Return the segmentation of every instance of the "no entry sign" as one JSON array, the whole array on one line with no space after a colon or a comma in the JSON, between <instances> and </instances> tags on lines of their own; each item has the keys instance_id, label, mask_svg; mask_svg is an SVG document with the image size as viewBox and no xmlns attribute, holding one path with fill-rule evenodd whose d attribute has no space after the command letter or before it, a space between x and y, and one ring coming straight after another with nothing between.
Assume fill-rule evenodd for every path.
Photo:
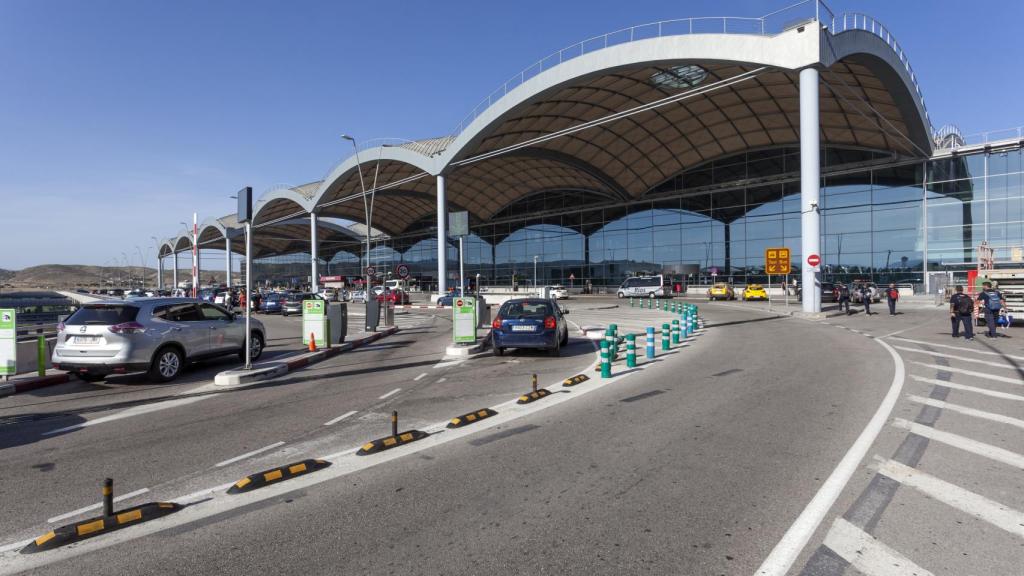
<instances>
[{"instance_id":1,"label":"no entry sign","mask_svg":"<svg viewBox=\"0 0 1024 576\"><path fill-rule=\"evenodd\" d=\"M810 254L807 258L807 264L813 267L817 267L820 263L820 256L817 254Z\"/></svg>"}]
</instances>

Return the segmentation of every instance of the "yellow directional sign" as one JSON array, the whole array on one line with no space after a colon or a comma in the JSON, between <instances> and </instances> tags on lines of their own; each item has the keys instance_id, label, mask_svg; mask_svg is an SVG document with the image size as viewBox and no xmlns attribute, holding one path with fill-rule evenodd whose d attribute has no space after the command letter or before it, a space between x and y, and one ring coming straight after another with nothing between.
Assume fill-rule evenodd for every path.
<instances>
[{"instance_id":1,"label":"yellow directional sign","mask_svg":"<svg viewBox=\"0 0 1024 576\"><path fill-rule=\"evenodd\" d=\"M765 251L765 270L767 275L787 275L791 273L790 249L786 247L778 247L776 248L767 248Z\"/></svg>"}]
</instances>

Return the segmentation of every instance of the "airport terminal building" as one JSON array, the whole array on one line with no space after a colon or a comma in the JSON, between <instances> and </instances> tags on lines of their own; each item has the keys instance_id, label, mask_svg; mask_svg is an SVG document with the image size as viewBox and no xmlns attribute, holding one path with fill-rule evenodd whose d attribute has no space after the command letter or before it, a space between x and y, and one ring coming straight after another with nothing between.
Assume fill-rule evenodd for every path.
<instances>
[{"instance_id":1,"label":"airport terminal building","mask_svg":"<svg viewBox=\"0 0 1024 576\"><path fill-rule=\"evenodd\" d=\"M458 282L458 242L447 234L448 213L467 211L470 225L463 252L466 276L479 275L484 286L536 282L617 287L628 276L653 273L691 284L727 279L735 283L766 282L765 248L790 247L794 274L802 283L863 278L914 284L925 290L950 271L961 273L976 265L976 250L983 241L995 249L996 263L1013 263L1024 245L1024 186L1021 129L964 137L954 126L933 127L918 78L894 33L868 15L832 13L823 2L810 0L758 18L686 18L635 26L573 44L520 72L481 102L451 134L430 140L353 142L353 152L319 181L263 192L254 208L253 279L261 284L316 283L321 275L361 277L368 263L384 274L403 262L422 287L442 291ZM210 219L165 241L160 249L161 267L177 269L193 250L226 250L227 257L244 252L241 229L233 215ZM804 310L815 311L816 292L804 302ZM807 263L810 254L821 255L819 267Z\"/></svg>"}]
</instances>

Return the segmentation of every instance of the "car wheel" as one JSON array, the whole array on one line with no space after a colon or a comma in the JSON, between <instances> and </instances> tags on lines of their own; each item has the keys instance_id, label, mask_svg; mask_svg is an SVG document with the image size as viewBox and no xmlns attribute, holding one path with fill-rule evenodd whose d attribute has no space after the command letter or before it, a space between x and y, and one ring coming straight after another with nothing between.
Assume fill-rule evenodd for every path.
<instances>
[{"instance_id":1,"label":"car wheel","mask_svg":"<svg viewBox=\"0 0 1024 576\"><path fill-rule=\"evenodd\" d=\"M649 298L654 299L656 297L654 292L650 292L648 296Z\"/></svg>"},{"instance_id":2,"label":"car wheel","mask_svg":"<svg viewBox=\"0 0 1024 576\"><path fill-rule=\"evenodd\" d=\"M104 379L105 377L104 375L84 373L76 374L76 376L82 381L91 383L98 382Z\"/></svg>"},{"instance_id":3,"label":"car wheel","mask_svg":"<svg viewBox=\"0 0 1024 576\"><path fill-rule=\"evenodd\" d=\"M261 356L264 348L264 340L262 336L259 332L253 331L250 338L250 361L255 361ZM239 353L239 357L244 363L245 359L245 353L244 349Z\"/></svg>"},{"instance_id":4,"label":"car wheel","mask_svg":"<svg viewBox=\"0 0 1024 576\"><path fill-rule=\"evenodd\" d=\"M493 355L498 357L503 356L504 350L503 348L496 346L492 346L492 353Z\"/></svg>"},{"instance_id":5,"label":"car wheel","mask_svg":"<svg viewBox=\"0 0 1024 576\"><path fill-rule=\"evenodd\" d=\"M553 348L548 350L548 355L552 357L556 357L560 356L560 346L561 342L562 341L558 340Z\"/></svg>"},{"instance_id":6,"label":"car wheel","mask_svg":"<svg viewBox=\"0 0 1024 576\"><path fill-rule=\"evenodd\" d=\"M621 292L617 292L617 298L621 299L624 298L624 293L620 291Z\"/></svg>"},{"instance_id":7,"label":"car wheel","mask_svg":"<svg viewBox=\"0 0 1024 576\"><path fill-rule=\"evenodd\" d=\"M569 340L568 330L567 329L562 338L561 343L562 347L563 346L567 345Z\"/></svg>"},{"instance_id":8,"label":"car wheel","mask_svg":"<svg viewBox=\"0 0 1024 576\"><path fill-rule=\"evenodd\" d=\"M167 382L172 380L177 377L180 372L184 362L184 358L179 350L173 347L167 347L159 349L153 360L149 371L149 375L152 380L159 382Z\"/></svg>"}]
</instances>

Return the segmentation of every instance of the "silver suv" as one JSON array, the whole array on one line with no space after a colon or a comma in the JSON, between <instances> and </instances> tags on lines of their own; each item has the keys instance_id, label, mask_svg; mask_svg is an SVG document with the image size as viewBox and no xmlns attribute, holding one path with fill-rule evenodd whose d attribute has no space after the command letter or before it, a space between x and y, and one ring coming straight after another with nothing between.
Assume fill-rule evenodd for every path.
<instances>
[{"instance_id":1,"label":"silver suv","mask_svg":"<svg viewBox=\"0 0 1024 576\"><path fill-rule=\"evenodd\" d=\"M59 332L52 359L55 368L70 371L87 381L101 381L107 374L147 371L152 381L167 382L178 376L185 363L222 355L237 354L244 359L245 324L243 317L238 317L219 306L196 299L178 298L139 298L122 301L95 302L84 305L58 326ZM256 319L251 319L251 359L259 359L266 340L264 325Z\"/></svg>"}]
</instances>

